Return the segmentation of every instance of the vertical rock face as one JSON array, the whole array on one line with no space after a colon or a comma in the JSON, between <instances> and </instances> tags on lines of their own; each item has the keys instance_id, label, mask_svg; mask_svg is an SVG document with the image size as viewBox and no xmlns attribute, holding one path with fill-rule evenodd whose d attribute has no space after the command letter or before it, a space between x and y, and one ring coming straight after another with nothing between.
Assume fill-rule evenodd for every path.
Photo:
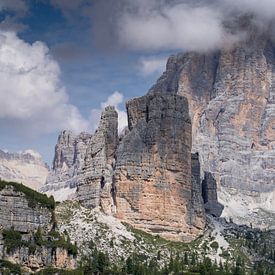
<instances>
[{"instance_id":1,"label":"vertical rock face","mask_svg":"<svg viewBox=\"0 0 275 275\"><path fill-rule=\"evenodd\" d=\"M222 215L235 217L235 221L244 222L243 218L249 214L253 216L260 207L266 211L274 211L275 207L275 62L275 44L264 35L253 34L249 40L229 50L224 50L211 54L199 54L193 53L181 54L171 57L168 61L166 71L149 93L160 91L186 96L189 102L193 131L193 151L200 153L202 170L212 173L218 184L219 198L226 207Z\"/></svg>"},{"instance_id":2,"label":"vertical rock face","mask_svg":"<svg viewBox=\"0 0 275 275\"><path fill-rule=\"evenodd\" d=\"M70 168L74 165L75 151L75 143L77 138L72 132L68 131L64 131L59 135L58 140L58 142L55 148L55 154L53 164L53 170Z\"/></svg>"},{"instance_id":3,"label":"vertical rock face","mask_svg":"<svg viewBox=\"0 0 275 275\"><path fill-rule=\"evenodd\" d=\"M218 202L217 193L217 186L216 181L210 172L206 172L204 178L202 182L202 195L205 207L206 212L216 217L220 217L224 208L223 205Z\"/></svg>"},{"instance_id":4,"label":"vertical rock face","mask_svg":"<svg viewBox=\"0 0 275 275\"><path fill-rule=\"evenodd\" d=\"M76 257L64 245L65 237L60 235L57 231L54 215L54 200L16 183L0 181L0 260L4 260L21 265L31 273L45 267L52 267L70 269L76 268ZM10 238L13 238L12 243Z\"/></svg>"},{"instance_id":5,"label":"vertical rock face","mask_svg":"<svg viewBox=\"0 0 275 275\"><path fill-rule=\"evenodd\" d=\"M108 106L102 114L99 126L97 130L90 140L87 149L83 168L80 174L81 179L78 185L77 192L77 198L85 207L95 207L100 205L106 213L110 213L112 211L113 201L112 197L113 181L114 157L118 143L118 116L115 108Z\"/></svg>"},{"instance_id":6,"label":"vertical rock face","mask_svg":"<svg viewBox=\"0 0 275 275\"><path fill-rule=\"evenodd\" d=\"M38 190L41 186L45 184L46 179L49 172L49 168L45 163L40 155L36 152L32 150L27 150L23 152L19 153L15 153L5 152L0 149L0 178L4 180L17 182L22 183L27 186L34 189Z\"/></svg>"},{"instance_id":7,"label":"vertical rock face","mask_svg":"<svg viewBox=\"0 0 275 275\"><path fill-rule=\"evenodd\" d=\"M77 184L80 179L79 174L82 169L84 165L84 160L88 144L91 138L91 135L87 133L80 133L79 135L75 135L69 131L62 131L58 138L58 142L55 148L55 154L53 163L53 167L50 173L47 178L46 184L41 187L40 191L54 196L56 200L61 201L72 197L75 193Z\"/></svg>"},{"instance_id":8,"label":"vertical rock face","mask_svg":"<svg viewBox=\"0 0 275 275\"><path fill-rule=\"evenodd\" d=\"M191 178L192 186L192 216L191 214L193 224L201 223L201 221L204 221L205 214L205 210L204 203L202 196L202 183L200 174L201 174L200 168L199 155L198 153L194 153L196 154L191 154L191 168L192 180Z\"/></svg>"},{"instance_id":9,"label":"vertical rock face","mask_svg":"<svg viewBox=\"0 0 275 275\"><path fill-rule=\"evenodd\" d=\"M185 240L194 238L204 227L205 221L203 215L196 219L192 216L194 212L192 201L191 164L191 146L192 142L191 123L188 111L188 104L186 98L170 94L154 94L131 100L127 104L127 108L129 123L129 131L122 140L117 151L117 158L115 170L116 200L117 211L116 216L120 219L129 223L136 227L152 233L158 234L165 238L177 240Z\"/></svg>"},{"instance_id":10,"label":"vertical rock face","mask_svg":"<svg viewBox=\"0 0 275 275\"><path fill-rule=\"evenodd\" d=\"M40 227L48 230L52 218L52 214L46 207L42 207L39 205L32 207L29 206L29 202L23 193L15 190L13 186L8 185L0 191L0 228L14 228L14 230L19 231L24 233L28 233L36 230Z\"/></svg>"}]
</instances>

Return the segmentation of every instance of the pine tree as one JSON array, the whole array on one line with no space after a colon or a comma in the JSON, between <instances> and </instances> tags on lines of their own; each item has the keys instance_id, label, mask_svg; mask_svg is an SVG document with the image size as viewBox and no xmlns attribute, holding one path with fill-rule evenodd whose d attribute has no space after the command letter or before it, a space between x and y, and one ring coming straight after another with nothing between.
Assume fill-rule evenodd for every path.
<instances>
[{"instance_id":1,"label":"pine tree","mask_svg":"<svg viewBox=\"0 0 275 275\"><path fill-rule=\"evenodd\" d=\"M224 269L223 266L221 259L220 258L219 267L221 271Z\"/></svg>"},{"instance_id":2,"label":"pine tree","mask_svg":"<svg viewBox=\"0 0 275 275\"><path fill-rule=\"evenodd\" d=\"M132 257L128 257L126 261L126 270L127 274L132 274L134 270L133 266L133 262Z\"/></svg>"},{"instance_id":3,"label":"pine tree","mask_svg":"<svg viewBox=\"0 0 275 275\"><path fill-rule=\"evenodd\" d=\"M184 254L184 263L183 261L184 265L188 265L189 263L188 259L188 255L186 251Z\"/></svg>"},{"instance_id":4,"label":"pine tree","mask_svg":"<svg viewBox=\"0 0 275 275\"><path fill-rule=\"evenodd\" d=\"M196 258L195 253L192 253L191 261L191 265L194 266L195 266L197 261L196 262Z\"/></svg>"}]
</instances>

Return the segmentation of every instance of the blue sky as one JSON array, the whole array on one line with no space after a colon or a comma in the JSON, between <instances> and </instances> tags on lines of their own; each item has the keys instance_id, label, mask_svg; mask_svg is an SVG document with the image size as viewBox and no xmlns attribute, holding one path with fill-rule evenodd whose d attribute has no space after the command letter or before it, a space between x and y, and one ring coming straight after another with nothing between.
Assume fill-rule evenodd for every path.
<instances>
[{"instance_id":1,"label":"blue sky","mask_svg":"<svg viewBox=\"0 0 275 275\"><path fill-rule=\"evenodd\" d=\"M24 30L17 33L18 38L31 44L41 40L49 49L49 53L59 65L61 70L60 81L64 87L69 98L69 103L77 107L79 111L84 118L88 118L92 109L100 110L102 102L105 102L110 95L117 91L123 94L123 102L120 103L119 107L123 112L125 100L145 94L160 74L160 70L164 69L165 59L169 54L167 51L163 52L155 52L147 53L134 51L122 51L119 49L102 49L95 43L91 29L91 23L88 17L67 18L58 7L53 6L49 1L27 1L28 12L16 19L16 22L24 24ZM31 148L39 151L47 162L51 163L58 134L62 129L62 125L48 132L39 131L36 134L36 129L18 129L16 122L9 126L1 127L0 148L12 151L18 151ZM161 60L161 64L154 67L147 72L143 72L142 62L147 58ZM11 12L2 11L2 19ZM94 130L93 125L90 125L90 132ZM96 123L96 120L90 123Z\"/></svg>"},{"instance_id":2,"label":"blue sky","mask_svg":"<svg viewBox=\"0 0 275 275\"><path fill-rule=\"evenodd\" d=\"M64 129L70 129L76 132L85 131L93 132L103 107L111 103L118 109L120 127L126 124L124 105L127 100L133 97L144 95L164 70L167 56L179 52L191 51L206 53L230 46L246 37L244 30L229 31L223 21L233 22L243 15L253 15L253 22L262 28L274 23L275 0L191 0L13 0L0 0L0 149L15 151L34 149L41 153L45 160L51 165L54 152L54 148L59 132Z\"/></svg>"}]
</instances>

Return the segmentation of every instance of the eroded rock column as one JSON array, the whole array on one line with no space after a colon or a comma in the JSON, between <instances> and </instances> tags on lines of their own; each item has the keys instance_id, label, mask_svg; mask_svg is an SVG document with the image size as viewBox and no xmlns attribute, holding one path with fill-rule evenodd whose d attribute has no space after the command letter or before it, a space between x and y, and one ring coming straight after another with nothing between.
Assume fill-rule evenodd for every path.
<instances>
[{"instance_id":1,"label":"eroded rock column","mask_svg":"<svg viewBox=\"0 0 275 275\"><path fill-rule=\"evenodd\" d=\"M113 205L112 193L114 161L115 152L118 144L118 116L115 108L110 106L105 108L105 110L102 114L99 126L97 130L90 140L86 153L84 167L81 173L81 180L78 185L77 190L77 199L85 206L91 208L101 206L105 213L111 213Z\"/></svg>"},{"instance_id":2,"label":"eroded rock column","mask_svg":"<svg viewBox=\"0 0 275 275\"><path fill-rule=\"evenodd\" d=\"M192 240L205 226L204 215L198 219L192 219L193 208L192 201L191 160L191 148L192 142L191 123L188 111L188 103L186 98L178 95L170 94L151 94L127 102L129 132L123 139L118 147L115 173L117 217L122 220L131 224L135 227L171 240Z\"/></svg>"}]
</instances>

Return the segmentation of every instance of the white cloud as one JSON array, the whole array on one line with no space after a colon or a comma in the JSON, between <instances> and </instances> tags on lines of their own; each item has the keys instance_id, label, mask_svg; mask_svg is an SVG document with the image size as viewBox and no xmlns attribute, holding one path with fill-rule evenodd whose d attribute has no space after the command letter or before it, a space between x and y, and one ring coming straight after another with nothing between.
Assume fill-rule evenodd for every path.
<instances>
[{"instance_id":1,"label":"white cloud","mask_svg":"<svg viewBox=\"0 0 275 275\"><path fill-rule=\"evenodd\" d=\"M123 94L119 93L121 92L116 91L108 97L106 101L101 103L101 107L102 109L108 106L115 106L117 108L119 104L123 103L124 98Z\"/></svg>"},{"instance_id":2,"label":"white cloud","mask_svg":"<svg viewBox=\"0 0 275 275\"><path fill-rule=\"evenodd\" d=\"M65 89L60 82L60 69L58 63L49 55L49 50L45 44L41 42L37 42L30 44L25 42L12 32L6 32L0 31L0 38L0 123L6 125L11 124L32 135L36 135L44 133L48 133L65 128L78 132L82 130L87 130L89 126L89 122L82 117L77 108L69 103L69 99Z\"/></svg>"},{"instance_id":3,"label":"white cloud","mask_svg":"<svg viewBox=\"0 0 275 275\"><path fill-rule=\"evenodd\" d=\"M188 50L193 51L206 52L230 46L239 41L245 39L247 33L239 28L229 30L224 24L235 21L239 16L250 15L253 17L253 22L259 27L267 28L270 24L275 21L275 0L265 0L261 1L255 0L137 0L133 1L127 0L106 0L104 1L96 1L93 7L94 13L92 18L94 35L102 46L117 45L131 50L144 51ZM107 39L101 34L108 34Z\"/></svg>"},{"instance_id":4,"label":"white cloud","mask_svg":"<svg viewBox=\"0 0 275 275\"><path fill-rule=\"evenodd\" d=\"M115 91L103 102L101 104L101 109L92 109L91 112L90 120L93 121L94 129L95 130L99 122L101 113L104 109L105 107L110 106L114 106L118 114L118 131L121 132L128 124L127 114L125 111L121 110L120 105L124 102L124 98L123 94L117 91Z\"/></svg>"},{"instance_id":5,"label":"white cloud","mask_svg":"<svg viewBox=\"0 0 275 275\"><path fill-rule=\"evenodd\" d=\"M166 58L160 57L144 57L140 59L138 63L138 68L142 75L143 74L145 76L151 75L156 73L159 74L165 71L166 64L167 60L167 56Z\"/></svg>"},{"instance_id":6,"label":"white cloud","mask_svg":"<svg viewBox=\"0 0 275 275\"><path fill-rule=\"evenodd\" d=\"M192 7L185 4L178 4L173 6L167 5L158 10L153 10L148 13L140 13L134 14L126 12L119 21L119 38L122 44L133 49L151 50L180 49L186 50L205 51L214 50L238 41L240 36L226 33L222 23L223 17L222 13L218 10L205 6Z\"/></svg>"},{"instance_id":7,"label":"white cloud","mask_svg":"<svg viewBox=\"0 0 275 275\"><path fill-rule=\"evenodd\" d=\"M83 0L70 1L64 0L51 0L52 4L62 10L63 14L67 14L67 18L82 16L86 16L90 18L92 23L93 38L101 48L113 49L120 46L132 50L144 51L163 50L185 50L206 52L230 46L236 42L246 38L246 33L240 30L228 31L224 24L236 19L239 16L248 14L254 16L253 21L258 27L265 28L269 26L272 20L274 24L275 14L275 0L269 0L160 0L115 0L93 1L93 3Z\"/></svg>"}]
</instances>

